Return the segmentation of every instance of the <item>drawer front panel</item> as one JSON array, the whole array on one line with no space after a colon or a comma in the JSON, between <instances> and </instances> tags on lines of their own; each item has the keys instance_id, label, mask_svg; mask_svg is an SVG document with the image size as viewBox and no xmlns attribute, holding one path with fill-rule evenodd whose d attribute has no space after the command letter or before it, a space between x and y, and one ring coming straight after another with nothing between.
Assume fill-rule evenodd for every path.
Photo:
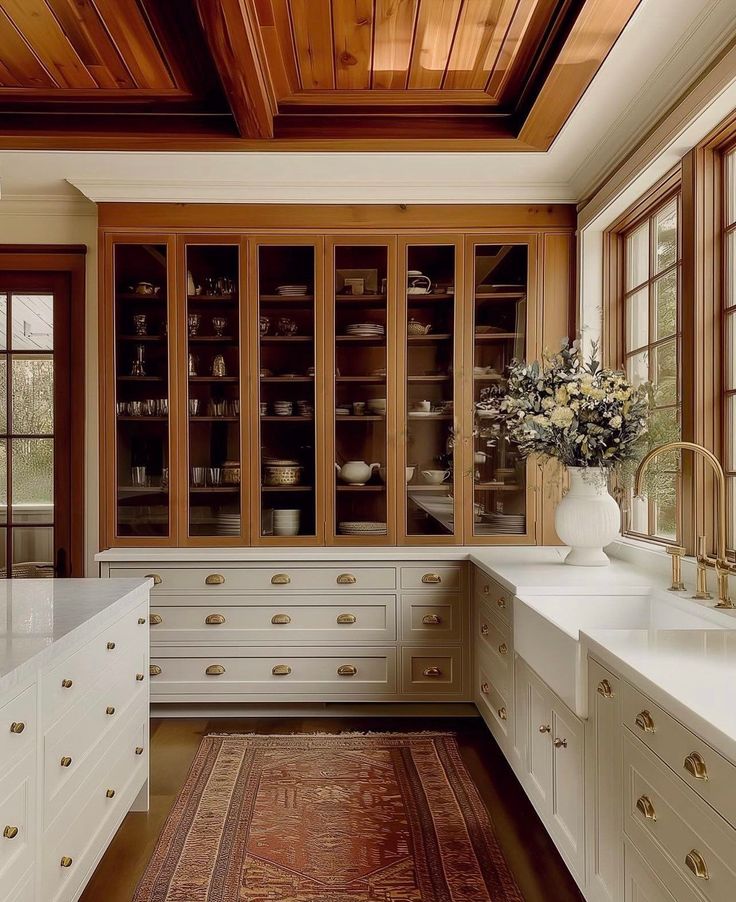
<instances>
[{"instance_id":1,"label":"drawer front panel","mask_svg":"<svg viewBox=\"0 0 736 902\"><path fill-rule=\"evenodd\" d=\"M681 886L677 899L669 892L647 864L638 854L631 844L626 843L624 849L624 902L698 902L699 897L686 886Z\"/></svg>"},{"instance_id":2,"label":"drawer front panel","mask_svg":"<svg viewBox=\"0 0 736 902\"><path fill-rule=\"evenodd\" d=\"M474 595L477 602L485 604L493 610L509 625L512 621L512 594L476 567L474 579Z\"/></svg>"},{"instance_id":3,"label":"drawer front panel","mask_svg":"<svg viewBox=\"0 0 736 902\"><path fill-rule=\"evenodd\" d=\"M152 595L180 591L206 592L213 596L220 594L224 595L240 591L281 592L330 590L348 593L357 590L390 590L396 587L396 570L391 567L324 567L308 568L284 564L272 567L228 566L213 564L206 568L164 567L153 565L148 568L111 568L109 576L152 576L160 578L152 590Z\"/></svg>"},{"instance_id":4,"label":"drawer front panel","mask_svg":"<svg viewBox=\"0 0 736 902\"><path fill-rule=\"evenodd\" d=\"M282 641L342 641L349 645L362 640L394 641L396 637L396 596L357 595L350 599L316 599L311 596L290 596L281 602L270 599L254 599L246 605L235 606L210 604L206 606L187 605L165 606L155 604L152 608L151 642L166 641L265 641L275 645Z\"/></svg>"},{"instance_id":5,"label":"drawer front panel","mask_svg":"<svg viewBox=\"0 0 736 902\"><path fill-rule=\"evenodd\" d=\"M457 566L441 566L437 567L429 565L422 567L401 567L401 588L406 589L431 589L456 591L461 588L462 578L462 569Z\"/></svg>"},{"instance_id":6,"label":"drawer front panel","mask_svg":"<svg viewBox=\"0 0 736 902\"><path fill-rule=\"evenodd\" d=\"M404 594L401 598L402 641L426 644L453 643L462 641L463 631L463 598L458 595L441 595L433 598L428 594Z\"/></svg>"},{"instance_id":7,"label":"drawer front panel","mask_svg":"<svg viewBox=\"0 0 736 902\"><path fill-rule=\"evenodd\" d=\"M458 648L419 648L403 647L401 650L402 692L411 695L439 696L460 694L463 690L463 667L462 650Z\"/></svg>"},{"instance_id":8,"label":"drawer front panel","mask_svg":"<svg viewBox=\"0 0 736 902\"><path fill-rule=\"evenodd\" d=\"M35 818L34 792L35 774L35 759L20 764L0 781L0 888L13 886L21 877L32 863L34 846Z\"/></svg>"},{"instance_id":9,"label":"drawer front panel","mask_svg":"<svg viewBox=\"0 0 736 902\"><path fill-rule=\"evenodd\" d=\"M495 685L489 672L483 661L479 660L476 666L477 675L476 700L487 721L490 717L491 727L502 736L504 740L508 738L511 725L511 708L507 696Z\"/></svg>"},{"instance_id":10,"label":"drawer front panel","mask_svg":"<svg viewBox=\"0 0 736 902\"><path fill-rule=\"evenodd\" d=\"M668 880L668 871L672 870L690 886L714 902L732 902L736 885L736 832L659 760L627 731L624 737L624 784L625 788L624 831L649 862L664 858L669 866L655 868L671 892L676 881Z\"/></svg>"},{"instance_id":11,"label":"drawer front panel","mask_svg":"<svg viewBox=\"0 0 736 902\"><path fill-rule=\"evenodd\" d=\"M155 700L161 700L170 694L264 694L272 696L301 694L310 695L393 694L396 690L396 652L394 648L318 649L254 649L246 656L232 656L232 649L214 648L198 649L195 657L176 656L163 649L154 650L153 665L161 668L161 673L151 679L151 690Z\"/></svg>"},{"instance_id":12,"label":"drawer front panel","mask_svg":"<svg viewBox=\"0 0 736 902\"><path fill-rule=\"evenodd\" d=\"M690 787L717 810L731 825L736 826L736 767L630 684L623 683L623 721L639 739L652 750Z\"/></svg>"},{"instance_id":13,"label":"drawer front panel","mask_svg":"<svg viewBox=\"0 0 736 902\"><path fill-rule=\"evenodd\" d=\"M35 750L37 721L36 698L36 686L33 684L0 708L0 759L4 770L11 767L17 762L30 756L35 759Z\"/></svg>"},{"instance_id":14,"label":"drawer front panel","mask_svg":"<svg viewBox=\"0 0 736 902\"><path fill-rule=\"evenodd\" d=\"M511 692L513 668L513 651L511 643L510 628L491 615L487 606L481 605L478 609L476 625L476 647L478 654L482 656L491 674L492 680L504 693L507 697L511 697Z\"/></svg>"}]
</instances>

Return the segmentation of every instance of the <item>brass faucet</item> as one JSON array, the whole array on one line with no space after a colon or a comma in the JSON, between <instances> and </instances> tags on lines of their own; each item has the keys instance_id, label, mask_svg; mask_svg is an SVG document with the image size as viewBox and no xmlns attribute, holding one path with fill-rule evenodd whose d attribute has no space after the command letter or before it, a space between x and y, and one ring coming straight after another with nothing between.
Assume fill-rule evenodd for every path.
<instances>
[{"instance_id":1,"label":"brass faucet","mask_svg":"<svg viewBox=\"0 0 736 902\"><path fill-rule=\"evenodd\" d=\"M710 465L715 475L717 491L717 505L716 558L710 557L706 552L703 538L699 542L697 560L699 569L698 584L699 592L708 597L705 585L705 567L713 567L716 571L718 587L718 601L715 607L724 608L736 608L728 593L728 573L736 573L736 565L728 561L726 553L726 478L721 464L713 453L701 445L685 441L675 441L666 443L651 450L645 455L639 464L635 476L635 496L641 496L644 472L652 459L663 453L674 450L689 450L703 457Z\"/></svg>"}]
</instances>

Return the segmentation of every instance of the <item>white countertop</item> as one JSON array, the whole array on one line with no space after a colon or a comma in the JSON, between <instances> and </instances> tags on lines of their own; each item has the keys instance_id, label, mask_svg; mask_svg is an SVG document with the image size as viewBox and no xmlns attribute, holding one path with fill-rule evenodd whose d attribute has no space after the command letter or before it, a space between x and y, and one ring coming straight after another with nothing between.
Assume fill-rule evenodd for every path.
<instances>
[{"instance_id":1,"label":"white countertop","mask_svg":"<svg viewBox=\"0 0 736 902\"><path fill-rule=\"evenodd\" d=\"M736 764L736 630L593 630L581 636L584 647L634 685Z\"/></svg>"},{"instance_id":2,"label":"white countertop","mask_svg":"<svg viewBox=\"0 0 736 902\"><path fill-rule=\"evenodd\" d=\"M131 579L21 579L0 581L0 693L9 690L87 635L93 636L146 599L151 580Z\"/></svg>"}]
</instances>

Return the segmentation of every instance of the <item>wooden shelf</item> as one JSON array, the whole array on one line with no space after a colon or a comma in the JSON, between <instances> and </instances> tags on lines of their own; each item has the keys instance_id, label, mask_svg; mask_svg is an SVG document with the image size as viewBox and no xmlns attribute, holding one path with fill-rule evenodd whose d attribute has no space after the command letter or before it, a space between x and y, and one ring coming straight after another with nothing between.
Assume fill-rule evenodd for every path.
<instances>
[{"instance_id":1,"label":"wooden shelf","mask_svg":"<svg viewBox=\"0 0 736 902\"><path fill-rule=\"evenodd\" d=\"M189 423L202 423L225 422L239 422L240 418L233 416L207 416L193 415L189 414Z\"/></svg>"},{"instance_id":2,"label":"wooden shelf","mask_svg":"<svg viewBox=\"0 0 736 902\"><path fill-rule=\"evenodd\" d=\"M482 375L474 375L474 381L497 382L505 382L506 378L498 374L484 374Z\"/></svg>"},{"instance_id":3,"label":"wooden shelf","mask_svg":"<svg viewBox=\"0 0 736 902\"><path fill-rule=\"evenodd\" d=\"M407 483L407 492L423 492L432 493L443 492L447 494L452 490L452 480L448 479L447 481L439 485L425 484L416 484Z\"/></svg>"},{"instance_id":4,"label":"wooden shelf","mask_svg":"<svg viewBox=\"0 0 736 902\"><path fill-rule=\"evenodd\" d=\"M385 485L374 484L362 485L337 484L335 489L339 492L371 492L376 493L385 491Z\"/></svg>"},{"instance_id":5,"label":"wooden shelf","mask_svg":"<svg viewBox=\"0 0 736 902\"><path fill-rule=\"evenodd\" d=\"M195 383L236 383L240 380L238 376L189 376L189 381Z\"/></svg>"},{"instance_id":6,"label":"wooden shelf","mask_svg":"<svg viewBox=\"0 0 736 902\"><path fill-rule=\"evenodd\" d=\"M259 301L262 303L289 304L297 303L298 304L311 303L315 300L313 295L280 295L263 294L259 296Z\"/></svg>"},{"instance_id":7,"label":"wooden shelf","mask_svg":"<svg viewBox=\"0 0 736 902\"><path fill-rule=\"evenodd\" d=\"M270 335L260 336L260 341L263 343L310 343L314 341L314 336L308 335L292 335L288 336Z\"/></svg>"},{"instance_id":8,"label":"wooden shelf","mask_svg":"<svg viewBox=\"0 0 736 902\"><path fill-rule=\"evenodd\" d=\"M476 301L500 301L519 300L526 299L527 295L527 291L520 288L518 291L481 292L476 290L475 297Z\"/></svg>"},{"instance_id":9,"label":"wooden shelf","mask_svg":"<svg viewBox=\"0 0 736 902\"><path fill-rule=\"evenodd\" d=\"M336 376L334 380L338 383L370 383L377 384L386 382L386 376L380 376L364 375L362 376Z\"/></svg>"},{"instance_id":10,"label":"wooden shelf","mask_svg":"<svg viewBox=\"0 0 736 902\"><path fill-rule=\"evenodd\" d=\"M121 382L138 382L142 383L165 382L164 377L158 376L118 376L117 380Z\"/></svg>"},{"instance_id":11,"label":"wooden shelf","mask_svg":"<svg viewBox=\"0 0 736 902\"><path fill-rule=\"evenodd\" d=\"M455 294L441 293L435 293L431 292L426 294L417 294L407 292L407 301L409 306L416 304L427 304L447 301L455 299Z\"/></svg>"},{"instance_id":12,"label":"wooden shelf","mask_svg":"<svg viewBox=\"0 0 736 902\"><path fill-rule=\"evenodd\" d=\"M522 338L525 336L521 333L507 332L480 333L476 332L474 336L476 342L504 340Z\"/></svg>"},{"instance_id":13,"label":"wooden shelf","mask_svg":"<svg viewBox=\"0 0 736 902\"><path fill-rule=\"evenodd\" d=\"M227 295L206 295L202 294L198 295L188 295L187 298L189 303L225 303L230 304L236 302L238 298L237 294Z\"/></svg>"},{"instance_id":14,"label":"wooden shelf","mask_svg":"<svg viewBox=\"0 0 736 902\"><path fill-rule=\"evenodd\" d=\"M407 336L407 342L410 344L425 345L429 345L453 339L453 335L449 333L438 333L434 334L430 333L425 335L419 335L415 336L411 335Z\"/></svg>"},{"instance_id":15,"label":"wooden shelf","mask_svg":"<svg viewBox=\"0 0 736 902\"><path fill-rule=\"evenodd\" d=\"M449 375L411 375L407 377L407 383L438 383L450 381L452 377Z\"/></svg>"},{"instance_id":16,"label":"wooden shelf","mask_svg":"<svg viewBox=\"0 0 736 902\"><path fill-rule=\"evenodd\" d=\"M387 417L378 415L356 415L335 415L335 422L364 422L385 421Z\"/></svg>"},{"instance_id":17,"label":"wooden shelf","mask_svg":"<svg viewBox=\"0 0 736 902\"><path fill-rule=\"evenodd\" d=\"M387 299L386 295L374 294L366 294L361 295L335 294L335 300L337 304L385 304Z\"/></svg>"},{"instance_id":18,"label":"wooden shelf","mask_svg":"<svg viewBox=\"0 0 736 902\"><path fill-rule=\"evenodd\" d=\"M411 411L407 415L407 420L413 422L430 421L428 422L437 421L449 421L453 419L453 414L439 414L428 416L412 416Z\"/></svg>"},{"instance_id":19,"label":"wooden shelf","mask_svg":"<svg viewBox=\"0 0 736 902\"><path fill-rule=\"evenodd\" d=\"M116 300L140 302L145 303L153 302L153 303L166 301L166 294L164 293L156 295L144 295L128 292L116 292Z\"/></svg>"},{"instance_id":20,"label":"wooden shelf","mask_svg":"<svg viewBox=\"0 0 736 902\"><path fill-rule=\"evenodd\" d=\"M145 495L168 494L168 488L164 487L144 486L145 487L125 486L118 486L118 495Z\"/></svg>"},{"instance_id":21,"label":"wooden shelf","mask_svg":"<svg viewBox=\"0 0 736 902\"><path fill-rule=\"evenodd\" d=\"M374 345L379 346L384 346L386 343L386 335L365 336L337 335L334 340L338 343L357 343Z\"/></svg>"},{"instance_id":22,"label":"wooden shelf","mask_svg":"<svg viewBox=\"0 0 736 902\"><path fill-rule=\"evenodd\" d=\"M138 416L118 415L116 419L120 422L168 422L168 417L162 416L148 416L142 415Z\"/></svg>"},{"instance_id":23,"label":"wooden shelf","mask_svg":"<svg viewBox=\"0 0 736 902\"><path fill-rule=\"evenodd\" d=\"M215 493L218 494L235 494L240 492L240 485L222 485L220 486L190 486L190 493L195 494Z\"/></svg>"},{"instance_id":24,"label":"wooden shelf","mask_svg":"<svg viewBox=\"0 0 736 902\"><path fill-rule=\"evenodd\" d=\"M166 341L166 336L160 335L138 335L121 334L116 337L120 342L146 343Z\"/></svg>"},{"instance_id":25,"label":"wooden shelf","mask_svg":"<svg viewBox=\"0 0 736 902\"><path fill-rule=\"evenodd\" d=\"M260 417L261 422L287 422L285 423L302 422L307 423L314 422L314 416L305 417L298 415L281 416L275 415L266 415Z\"/></svg>"},{"instance_id":26,"label":"wooden shelf","mask_svg":"<svg viewBox=\"0 0 736 902\"><path fill-rule=\"evenodd\" d=\"M264 486L261 487L262 492L312 492L314 487L305 485L295 485L273 486Z\"/></svg>"},{"instance_id":27,"label":"wooden shelf","mask_svg":"<svg viewBox=\"0 0 736 902\"><path fill-rule=\"evenodd\" d=\"M518 484L482 483L476 483L474 485L474 489L481 491L494 491L505 492L503 491L513 492L523 490L523 486Z\"/></svg>"},{"instance_id":28,"label":"wooden shelf","mask_svg":"<svg viewBox=\"0 0 736 902\"><path fill-rule=\"evenodd\" d=\"M314 376L260 376L260 381L264 383L310 383L314 381Z\"/></svg>"},{"instance_id":29,"label":"wooden shelf","mask_svg":"<svg viewBox=\"0 0 736 902\"><path fill-rule=\"evenodd\" d=\"M235 336L225 335L217 336L219 335L189 335L188 338L189 343L218 343L235 342L236 340Z\"/></svg>"}]
</instances>

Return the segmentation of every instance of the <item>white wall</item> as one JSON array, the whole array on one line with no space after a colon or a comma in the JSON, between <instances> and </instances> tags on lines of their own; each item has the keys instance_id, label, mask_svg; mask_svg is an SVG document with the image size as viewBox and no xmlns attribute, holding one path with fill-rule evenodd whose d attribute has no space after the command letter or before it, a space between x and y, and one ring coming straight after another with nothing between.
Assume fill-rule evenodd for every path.
<instances>
[{"instance_id":1,"label":"white wall","mask_svg":"<svg viewBox=\"0 0 736 902\"><path fill-rule=\"evenodd\" d=\"M7 199L0 201L0 244L82 244L87 246L86 275L86 378L85 439L85 558L86 576L97 576L97 568L93 558L98 546L99 476L98 458L99 438L97 380L96 376L98 356L97 303L97 211L95 204L82 200Z\"/></svg>"}]
</instances>

